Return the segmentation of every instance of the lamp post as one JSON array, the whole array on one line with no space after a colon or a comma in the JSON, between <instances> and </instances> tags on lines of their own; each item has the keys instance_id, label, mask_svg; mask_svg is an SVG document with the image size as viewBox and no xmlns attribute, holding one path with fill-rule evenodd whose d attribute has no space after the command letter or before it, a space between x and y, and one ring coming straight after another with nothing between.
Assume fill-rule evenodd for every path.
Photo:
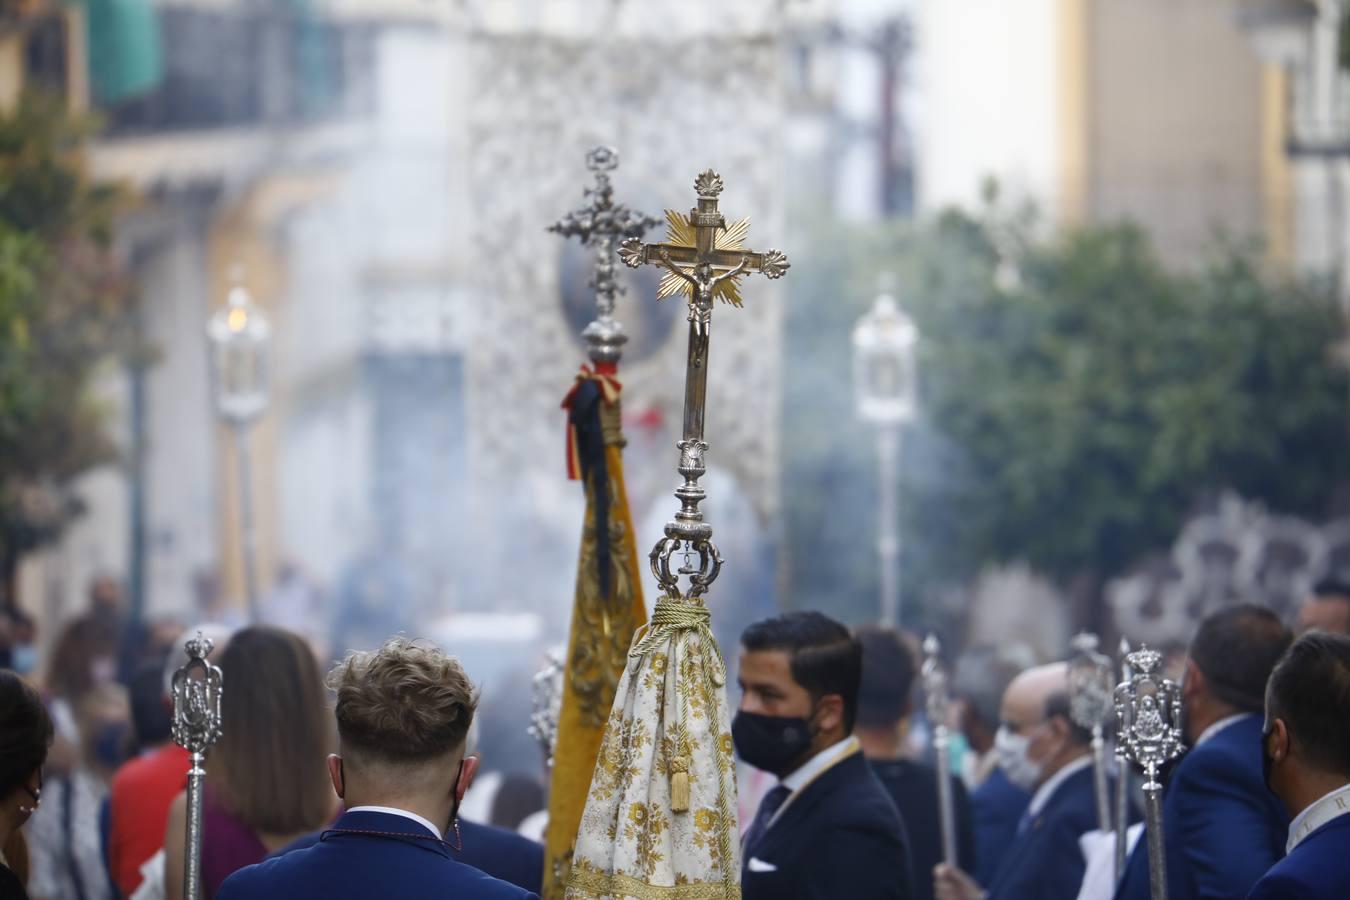
<instances>
[{"instance_id":1,"label":"lamp post","mask_svg":"<svg viewBox=\"0 0 1350 900\"><path fill-rule=\"evenodd\" d=\"M207 325L218 415L232 429L236 448L241 540L246 595L250 619L256 622L259 618L256 546L251 493L251 470L248 437L252 425L267 410L269 372L268 355L271 339L271 326L259 307L254 304L239 275L235 274L226 305L213 314Z\"/></svg>"},{"instance_id":2,"label":"lamp post","mask_svg":"<svg viewBox=\"0 0 1350 900\"><path fill-rule=\"evenodd\" d=\"M858 415L876 428L880 474L880 500L877 544L880 570L882 624L891 627L898 626L900 606L899 583L898 472L901 427L913 419L916 409L916 348L918 333L911 319L900 309L891 293L891 279L884 276L879 294L870 310L860 318L853 331L854 377Z\"/></svg>"}]
</instances>

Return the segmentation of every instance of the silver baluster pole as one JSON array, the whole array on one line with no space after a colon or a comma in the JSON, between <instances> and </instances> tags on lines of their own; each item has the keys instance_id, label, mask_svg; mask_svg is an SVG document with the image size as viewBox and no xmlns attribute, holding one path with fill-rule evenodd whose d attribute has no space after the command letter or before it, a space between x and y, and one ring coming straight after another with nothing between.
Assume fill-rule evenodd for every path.
<instances>
[{"instance_id":1,"label":"silver baluster pole","mask_svg":"<svg viewBox=\"0 0 1350 900\"><path fill-rule=\"evenodd\" d=\"M172 734L174 741L190 753L190 766L187 783L187 810L184 875L184 900L199 900L201 893L202 804L205 756L210 746L217 741L221 733L221 715L222 675L220 669L205 660L213 648L213 642L199 633L184 646L189 660L176 671L172 681L173 713Z\"/></svg>"},{"instance_id":2,"label":"silver baluster pole","mask_svg":"<svg viewBox=\"0 0 1350 900\"><path fill-rule=\"evenodd\" d=\"M1152 900L1168 900L1160 768L1183 751L1182 732L1179 726L1181 714L1180 690L1176 683L1158 673L1162 655L1143 647L1127 657L1132 670L1131 679L1119 685L1114 693L1120 749L1126 758L1140 768L1145 778L1143 785Z\"/></svg>"},{"instance_id":3,"label":"silver baluster pole","mask_svg":"<svg viewBox=\"0 0 1350 900\"><path fill-rule=\"evenodd\" d=\"M935 635L930 634L925 640L923 646L925 657L922 674L927 701L927 711L933 731L933 745L937 769L939 815L944 862L953 867L959 866L956 847L954 802L952 792L947 718L949 701L946 673L939 660L940 644Z\"/></svg>"},{"instance_id":4,"label":"silver baluster pole","mask_svg":"<svg viewBox=\"0 0 1350 900\"><path fill-rule=\"evenodd\" d=\"M1098 827L1103 833L1112 831L1111 800L1109 786L1104 730L1106 720L1112 711L1112 692L1114 688L1111 659L1097 651L1099 641L1095 634L1081 633L1074 638L1072 644L1075 653L1069 667L1070 699L1070 714L1075 724L1091 733L1091 742L1095 800L1098 819Z\"/></svg>"},{"instance_id":5,"label":"silver baluster pole","mask_svg":"<svg viewBox=\"0 0 1350 900\"><path fill-rule=\"evenodd\" d=\"M1127 858L1128 843L1127 839L1129 808L1128 794L1130 777L1129 769L1121 750L1121 746L1117 735L1116 755L1120 763L1118 776L1115 786L1115 864L1114 868L1115 880L1118 885L1123 877ZM1131 679L1132 675L1128 660L1131 649L1128 640L1122 637L1119 647L1120 680L1127 684Z\"/></svg>"}]
</instances>

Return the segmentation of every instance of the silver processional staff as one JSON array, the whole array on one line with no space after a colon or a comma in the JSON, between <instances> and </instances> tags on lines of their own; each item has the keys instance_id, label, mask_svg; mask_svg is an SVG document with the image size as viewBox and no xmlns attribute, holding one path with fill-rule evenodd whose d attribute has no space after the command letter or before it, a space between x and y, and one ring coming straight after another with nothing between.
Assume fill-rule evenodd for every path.
<instances>
[{"instance_id":1,"label":"silver processional staff","mask_svg":"<svg viewBox=\"0 0 1350 900\"><path fill-rule=\"evenodd\" d=\"M1152 900L1167 900L1167 885L1165 847L1163 829L1161 767L1183 751L1180 689L1176 683L1158 673L1162 655L1142 647L1128 656L1132 678L1116 687L1115 702L1118 730L1117 754L1140 767L1145 779L1143 788Z\"/></svg>"},{"instance_id":2,"label":"silver processional staff","mask_svg":"<svg viewBox=\"0 0 1350 900\"><path fill-rule=\"evenodd\" d=\"M1108 784L1107 759L1104 734L1106 721L1112 712L1112 694L1115 683L1110 658L1098 651L1097 635L1083 632L1072 640L1074 655L1069 665L1070 716L1076 725L1090 732L1094 781L1094 793L1099 829L1104 833L1112 831L1111 800Z\"/></svg>"},{"instance_id":3,"label":"silver processional staff","mask_svg":"<svg viewBox=\"0 0 1350 900\"><path fill-rule=\"evenodd\" d=\"M221 732L222 673L220 669L205 660L213 648L213 642L199 632L184 645L189 660L176 671L172 680L173 714L172 739L190 753L190 766L187 783L187 807L184 874L184 900L198 900L201 896L201 850L203 823L203 784L205 775L204 764L207 750L219 739Z\"/></svg>"},{"instance_id":4,"label":"silver processional staff","mask_svg":"<svg viewBox=\"0 0 1350 900\"><path fill-rule=\"evenodd\" d=\"M935 635L931 634L923 642L925 659L922 669L922 677L927 700L927 712L933 731L933 746L937 770L939 815L944 862L953 867L958 866L955 835L955 818L950 769L949 738L947 719L949 702L947 676L940 662L940 644Z\"/></svg>"}]
</instances>

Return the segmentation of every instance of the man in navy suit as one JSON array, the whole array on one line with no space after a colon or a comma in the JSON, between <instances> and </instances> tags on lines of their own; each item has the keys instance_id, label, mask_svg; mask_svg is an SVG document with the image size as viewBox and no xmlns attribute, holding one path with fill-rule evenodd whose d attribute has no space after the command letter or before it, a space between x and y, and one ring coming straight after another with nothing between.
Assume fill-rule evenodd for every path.
<instances>
[{"instance_id":1,"label":"man in navy suit","mask_svg":"<svg viewBox=\"0 0 1350 900\"><path fill-rule=\"evenodd\" d=\"M544 867L544 845L509 830L464 819L459 824L460 848L453 854L456 860L537 895L541 890ZM301 837L272 854L269 858L312 847L320 841L324 831L320 830Z\"/></svg>"},{"instance_id":2,"label":"man in navy suit","mask_svg":"<svg viewBox=\"0 0 1350 900\"><path fill-rule=\"evenodd\" d=\"M861 685L856 734L869 763L899 811L907 835L914 873L929 873L943 858L938 791L938 772L934 766L905 756L903 734L912 709L912 687L918 671L915 655L902 636L893 629L867 625L854 631L863 648ZM969 868L976 862L970 801L962 781L949 775L954 818L954 835L959 865ZM913 884L915 900L934 900L932 878L917 877Z\"/></svg>"},{"instance_id":3,"label":"man in navy suit","mask_svg":"<svg viewBox=\"0 0 1350 900\"><path fill-rule=\"evenodd\" d=\"M1300 638L1272 672L1267 690L1262 753L1268 784L1294 818L1287 839L1287 856L1271 868L1255 885L1248 896L1251 900L1342 900L1350 895L1350 723L1350 637L1313 631Z\"/></svg>"},{"instance_id":4,"label":"man in navy suit","mask_svg":"<svg viewBox=\"0 0 1350 900\"><path fill-rule=\"evenodd\" d=\"M1069 717L1068 670L1064 662L1026 670L1009 685L1001 712L1002 722L996 740L1000 768L1013 784L1031 791L1033 796L1004 858L985 891L970 875L942 863L934 873L936 896L943 900L1075 900L1086 868L1078 838L1097 825L1090 751L1091 735Z\"/></svg>"},{"instance_id":5,"label":"man in navy suit","mask_svg":"<svg viewBox=\"0 0 1350 900\"><path fill-rule=\"evenodd\" d=\"M473 688L459 663L433 648L398 637L374 652L353 653L330 673L329 683L337 695L335 710L342 754L328 757L329 769L336 791L348 809L315 845L237 871L222 884L216 900L386 900L429 900L452 897L516 900L537 896L456 860L456 849L461 842L456 812L479 761L463 754L476 703Z\"/></svg>"},{"instance_id":6,"label":"man in navy suit","mask_svg":"<svg viewBox=\"0 0 1350 900\"><path fill-rule=\"evenodd\" d=\"M1220 611L1203 620L1190 646L1182 683L1182 720L1184 737L1190 749L1176 764L1166 782L1163 807L1169 899L1244 897L1258 879L1283 855L1288 819L1280 805L1263 784L1261 754L1261 716L1266 680L1291 641L1291 635L1271 611L1248 604ZM1147 839L1138 840L1115 896L1120 900L1150 900Z\"/></svg>"},{"instance_id":7,"label":"man in navy suit","mask_svg":"<svg viewBox=\"0 0 1350 900\"><path fill-rule=\"evenodd\" d=\"M834 900L851 896L871 900L910 900L911 872L906 834L898 812L866 762L857 739L850 736L855 722L862 665L862 647L844 626L817 612L794 612L754 624L743 633L738 680L743 696L731 730L737 754L747 763L780 777L779 784L767 793L743 840L742 896L747 900Z\"/></svg>"}]
</instances>

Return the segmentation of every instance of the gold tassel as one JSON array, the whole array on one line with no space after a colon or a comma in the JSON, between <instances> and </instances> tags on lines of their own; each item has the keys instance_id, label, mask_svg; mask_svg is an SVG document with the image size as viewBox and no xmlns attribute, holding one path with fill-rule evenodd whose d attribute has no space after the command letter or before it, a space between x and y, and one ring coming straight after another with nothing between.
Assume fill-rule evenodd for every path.
<instances>
[{"instance_id":1,"label":"gold tassel","mask_svg":"<svg viewBox=\"0 0 1350 900\"><path fill-rule=\"evenodd\" d=\"M690 798L690 792L688 770L689 760L683 756L678 756L671 760L671 810L678 813L687 812L689 808Z\"/></svg>"}]
</instances>

